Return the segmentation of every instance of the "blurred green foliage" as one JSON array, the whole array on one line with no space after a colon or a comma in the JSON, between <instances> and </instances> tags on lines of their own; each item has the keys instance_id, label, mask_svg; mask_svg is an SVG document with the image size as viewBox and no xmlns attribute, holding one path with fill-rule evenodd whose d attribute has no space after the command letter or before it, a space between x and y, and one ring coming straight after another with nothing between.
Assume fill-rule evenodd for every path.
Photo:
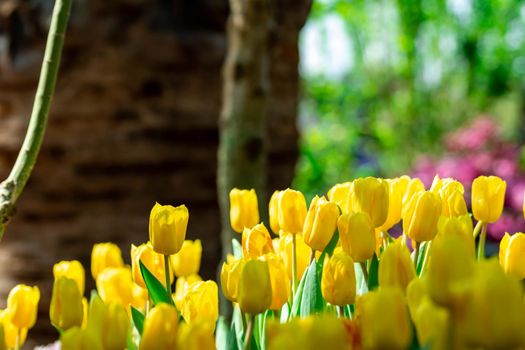
<instances>
[{"instance_id":1,"label":"blurred green foliage","mask_svg":"<svg viewBox=\"0 0 525 350\"><path fill-rule=\"evenodd\" d=\"M301 154L294 185L308 194L323 193L333 184L353 177L371 174L391 176L407 171L419 153L439 153L443 134L460 126L468 119L481 114L490 114L500 122L509 137L522 142L525 135L525 0L395 0L316 0L301 38L303 94L299 124L302 134L300 146Z\"/></svg>"}]
</instances>

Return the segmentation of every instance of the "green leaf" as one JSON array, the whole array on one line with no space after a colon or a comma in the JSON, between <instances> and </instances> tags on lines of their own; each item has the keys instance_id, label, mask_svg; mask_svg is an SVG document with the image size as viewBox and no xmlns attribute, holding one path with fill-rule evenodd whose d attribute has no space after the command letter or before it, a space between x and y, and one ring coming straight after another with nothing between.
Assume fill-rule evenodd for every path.
<instances>
[{"instance_id":1,"label":"green leaf","mask_svg":"<svg viewBox=\"0 0 525 350\"><path fill-rule=\"evenodd\" d=\"M173 304L173 301L171 297L169 299L167 296L166 288L163 283L157 280L157 279L146 267L141 261L139 261L141 273L147 288L150 296L154 304L162 303Z\"/></svg>"},{"instance_id":2,"label":"green leaf","mask_svg":"<svg viewBox=\"0 0 525 350\"><path fill-rule=\"evenodd\" d=\"M243 348L239 346L238 339L236 331L236 327L234 323L232 322L228 335L226 347L227 350L238 350ZM219 345L218 347L217 345L217 349L220 349Z\"/></svg>"},{"instance_id":3,"label":"green leaf","mask_svg":"<svg viewBox=\"0 0 525 350\"><path fill-rule=\"evenodd\" d=\"M333 252L335 249L339 240L339 231L338 233L337 229L332 238L327 245L321 255L318 261L318 262L322 270L322 268L326 255L331 256L332 256Z\"/></svg>"},{"instance_id":4,"label":"green leaf","mask_svg":"<svg viewBox=\"0 0 525 350\"><path fill-rule=\"evenodd\" d=\"M367 281L368 290L371 291L377 288L379 284L378 279L379 260L378 259L376 255L377 254L374 254L370 264L370 267L368 273L368 283Z\"/></svg>"},{"instance_id":5,"label":"green leaf","mask_svg":"<svg viewBox=\"0 0 525 350\"><path fill-rule=\"evenodd\" d=\"M239 307L235 306L233 311L232 318L233 333L235 337L236 345L237 349L243 349L244 338L244 328L243 317Z\"/></svg>"},{"instance_id":6,"label":"green leaf","mask_svg":"<svg viewBox=\"0 0 525 350\"><path fill-rule=\"evenodd\" d=\"M141 336L142 336L145 317L140 311L135 308L136 307L131 306L131 313L133 324Z\"/></svg>"},{"instance_id":7,"label":"green leaf","mask_svg":"<svg viewBox=\"0 0 525 350\"><path fill-rule=\"evenodd\" d=\"M417 276L419 276L422 270L424 257L426 253L426 249L428 248L428 242L423 242L420 247L420 251L419 253L417 262L416 267L416 272Z\"/></svg>"},{"instance_id":8,"label":"green leaf","mask_svg":"<svg viewBox=\"0 0 525 350\"><path fill-rule=\"evenodd\" d=\"M219 350L228 350L228 339L230 335L230 332L225 320L223 316L219 316L219 317L216 324L216 334L215 341L216 349Z\"/></svg>"},{"instance_id":9,"label":"green leaf","mask_svg":"<svg viewBox=\"0 0 525 350\"><path fill-rule=\"evenodd\" d=\"M134 342L132 332L129 332L128 336L127 337L127 349L130 350L138 350L138 347L136 343Z\"/></svg>"},{"instance_id":10,"label":"green leaf","mask_svg":"<svg viewBox=\"0 0 525 350\"><path fill-rule=\"evenodd\" d=\"M367 282L364 277L361 266L359 263L354 263L354 268L356 279L356 294L358 295L362 295L367 293L368 291Z\"/></svg>"},{"instance_id":11,"label":"green leaf","mask_svg":"<svg viewBox=\"0 0 525 350\"><path fill-rule=\"evenodd\" d=\"M306 270L303 275L297 289L296 288L296 293L292 302L292 305L290 313L292 318L299 316L301 316L300 312L301 302L307 275L307 270Z\"/></svg>"},{"instance_id":12,"label":"green leaf","mask_svg":"<svg viewBox=\"0 0 525 350\"><path fill-rule=\"evenodd\" d=\"M320 312L324 309L325 302L322 296L320 281L317 271L318 269L318 263L313 260L310 264L305 273L306 277L304 287L301 300L300 313L301 317L306 316Z\"/></svg>"},{"instance_id":13,"label":"green leaf","mask_svg":"<svg viewBox=\"0 0 525 350\"><path fill-rule=\"evenodd\" d=\"M242 248L242 247L239 241L235 238L232 239L232 243L233 255L236 257L234 258L240 259L243 257Z\"/></svg>"}]
</instances>

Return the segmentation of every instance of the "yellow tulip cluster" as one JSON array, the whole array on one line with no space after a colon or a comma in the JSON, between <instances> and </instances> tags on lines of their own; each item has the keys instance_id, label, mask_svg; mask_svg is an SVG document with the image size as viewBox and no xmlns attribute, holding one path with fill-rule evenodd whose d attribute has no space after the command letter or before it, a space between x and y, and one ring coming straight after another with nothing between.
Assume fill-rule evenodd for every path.
<instances>
[{"instance_id":1,"label":"yellow tulip cluster","mask_svg":"<svg viewBox=\"0 0 525 350\"><path fill-rule=\"evenodd\" d=\"M63 349L145 350L192 349L364 349L525 349L525 300L522 282L525 277L525 233L506 234L500 243L499 258L486 259L484 250L488 225L497 221L503 210L506 186L504 181L494 176L476 178L472 185L471 196L472 217L468 212L463 185L456 180L436 178L428 190L420 180L403 176L395 179L363 178L335 185L325 196L315 196L308 205L302 192L289 189L274 192L269 202L269 226L260 221L258 198L254 190L232 189L230 196L230 227L241 236L232 242L233 252L222 265L219 276L222 293L231 303L231 325L219 313L219 287L213 280L203 281L199 274L202 251L201 241L185 240L189 215L186 207L155 204L150 215L148 242L130 247L131 265L126 265L118 246L111 243L95 244L91 257L91 273L97 287L88 301L85 297L85 271L79 261L62 261L53 266L54 282L49 314L51 322L59 331ZM0 349L20 347L35 322L39 293L37 288L17 285L9 295L7 309L0 312ZM390 234L394 225L404 232L397 238Z\"/></svg>"}]
</instances>

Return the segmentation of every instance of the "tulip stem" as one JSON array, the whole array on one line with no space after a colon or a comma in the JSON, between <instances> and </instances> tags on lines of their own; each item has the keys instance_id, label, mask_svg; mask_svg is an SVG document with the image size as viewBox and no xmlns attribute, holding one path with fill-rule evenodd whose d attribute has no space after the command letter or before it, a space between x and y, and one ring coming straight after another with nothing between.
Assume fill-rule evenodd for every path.
<instances>
[{"instance_id":1,"label":"tulip stem","mask_svg":"<svg viewBox=\"0 0 525 350\"><path fill-rule=\"evenodd\" d=\"M174 305L171 292L171 287L170 268L170 256L168 255L164 255L164 263L165 273L166 287L167 297L171 305Z\"/></svg>"},{"instance_id":2,"label":"tulip stem","mask_svg":"<svg viewBox=\"0 0 525 350\"><path fill-rule=\"evenodd\" d=\"M487 231L487 225L486 223L482 223L480 239L479 239L477 255L477 259L478 261L482 260L485 256L485 246Z\"/></svg>"},{"instance_id":3,"label":"tulip stem","mask_svg":"<svg viewBox=\"0 0 525 350\"><path fill-rule=\"evenodd\" d=\"M414 259L414 265L417 271L417 264L420 251L421 243L422 242L416 242L415 246Z\"/></svg>"},{"instance_id":4,"label":"tulip stem","mask_svg":"<svg viewBox=\"0 0 525 350\"><path fill-rule=\"evenodd\" d=\"M482 221L478 221L473 231L473 235L474 239L476 239L480 232L482 225Z\"/></svg>"},{"instance_id":5,"label":"tulip stem","mask_svg":"<svg viewBox=\"0 0 525 350\"><path fill-rule=\"evenodd\" d=\"M253 331L254 323L254 318L251 314L247 314L248 322L244 343L244 345L243 349L245 350L249 350L250 348L250 342Z\"/></svg>"},{"instance_id":6,"label":"tulip stem","mask_svg":"<svg viewBox=\"0 0 525 350\"><path fill-rule=\"evenodd\" d=\"M292 301L295 297L297 285L297 263L296 242L296 235L292 233L292 297L293 295Z\"/></svg>"},{"instance_id":7,"label":"tulip stem","mask_svg":"<svg viewBox=\"0 0 525 350\"><path fill-rule=\"evenodd\" d=\"M338 317L340 318L344 318L344 310L342 306L338 305L336 306Z\"/></svg>"},{"instance_id":8,"label":"tulip stem","mask_svg":"<svg viewBox=\"0 0 525 350\"><path fill-rule=\"evenodd\" d=\"M40 76L27 131L15 163L7 179L0 184L0 239L2 238L9 220L14 213L15 203L22 192L30 176L37 159L44 136L50 107L55 88L60 61L72 0L56 0L50 25Z\"/></svg>"},{"instance_id":9,"label":"tulip stem","mask_svg":"<svg viewBox=\"0 0 525 350\"><path fill-rule=\"evenodd\" d=\"M428 263L430 252L431 246L433 241L430 241L426 243L425 254L423 260L420 273L419 276L422 276L425 270Z\"/></svg>"},{"instance_id":10,"label":"tulip stem","mask_svg":"<svg viewBox=\"0 0 525 350\"><path fill-rule=\"evenodd\" d=\"M367 267L365 262L360 262L360 265L366 282L368 283L368 274Z\"/></svg>"}]
</instances>

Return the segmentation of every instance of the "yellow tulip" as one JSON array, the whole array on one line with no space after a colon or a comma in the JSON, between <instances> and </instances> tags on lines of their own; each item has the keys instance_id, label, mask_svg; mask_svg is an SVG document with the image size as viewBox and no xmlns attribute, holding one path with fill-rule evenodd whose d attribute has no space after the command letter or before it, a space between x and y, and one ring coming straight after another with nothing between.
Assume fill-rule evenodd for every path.
<instances>
[{"instance_id":1,"label":"yellow tulip","mask_svg":"<svg viewBox=\"0 0 525 350\"><path fill-rule=\"evenodd\" d=\"M442 197L447 197L454 192L459 191L462 195L464 192L464 186L458 181L451 178L445 178L441 179L438 174L436 175L431 186L430 191L435 193Z\"/></svg>"},{"instance_id":2,"label":"yellow tulip","mask_svg":"<svg viewBox=\"0 0 525 350\"><path fill-rule=\"evenodd\" d=\"M135 283L133 283L132 296L133 298L131 304L132 306L141 311L144 312L146 308L146 304L149 297L149 294L146 288L144 288Z\"/></svg>"},{"instance_id":3,"label":"yellow tulip","mask_svg":"<svg viewBox=\"0 0 525 350\"><path fill-rule=\"evenodd\" d=\"M95 281L100 273L107 268L119 268L124 266L124 265L120 248L116 245L112 243L98 243L93 246L91 258L91 272L93 277Z\"/></svg>"},{"instance_id":4,"label":"yellow tulip","mask_svg":"<svg viewBox=\"0 0 525 350\"><path fill-rule=\"evenodd\" d=\"M239 283L237 301L242 311L249 314L255 315L263 312L271 306L272 300L272 292L270 274L267 261L265 262L258 260L248 260L245 264L242 270Z\"/></svg>"},{"instance_id":5,"label":"yellow tulip","mask_svg":"<svg viewBox=\"0 0 525 350\"><path fill-rule=\"evenodd\" d=\"M438 195L429 191L425 191L421 192L417 192L413 197L404 213L403 220L403 230L413 241L417 242L428 241L433 239L437 233L437 224L441 211L441 201Z\"/></svg>"},{"instance_id":6,"label":"yellow tulip","mask_svg":"<svg viewBox=\"0 0 525 350\"><path fill-rule=\"evenodd\" d=\"M208 324L213 332L218 316L218 289L217 284L213 281L201 281L188 286L188 289L184 297L183 304L181 311L183 317L186 322L190 324L202 322Z\"/></svg>"},{"instance_id":7,"label":"yellow tulip","mask_svg":"<svg viewBox=\"0 0 525 350\"><path fill-rule=\"evenodd\" d=\"M66 277L74 280L78 286L80 294L83 295L85 288L85 272L83 267L81 263L76 260L71 261L62 261L54 265L53 268L54 279L56 280L60 277Z\"/></svg>"},{"instance_id":8,"label":"yellow tulip","mask_svg":"<svg viewBox=\"0 0 525 350\"><path fill-rule=\"evenodd\" d=\"M221 271L221 285L224 296L229 300L233 302L237 302L239 284L241 273L245 263L245 259L236 259L230 255L227 260L227 262L224 262Z\"/></svg>"},{"instance_id":9,"label":"yellow tulip","mask_svg":"<svg viewBox=\"0 0 525 350\"><path fill-rule=\"evenodd\" d=\"M397 287L404 292L405 292L408 285L416 276L415 268L410 256L410 253L407 247L401 241L397 241L396 243L388 245L386 249L382 253L379 265L378 278L380 287L383 288L388 286L393 287Z\"/></svg>"},{"instance_id":10,"label":"yellow tulip","mask_svg":"<svg viewBox=\"0 0 525 350\"><path fill-rule=\"evenodd\" d=\"M5 340L5 336L4 327L2 323L0 321L0 350L8 350L7 347Z\"/></svg>"},{"instance_id":11,"label":"yellow tulip","mask_svg":"<svg viewBox=\"0 0 525 350\"><path fill-rule=\"evenodd\" d=\"M260 257L260 259L267 262L268 264L270 274L272 293L272 303L270 307L271 310L280 310L283 305L287 302L290 294L290 285L285 265L280 257L273 253L270 253Z\"/></svg>"},{"instance_id":12,"label":"yellow tulip","mask_svg":"<svg viewBox=\"0 0 525 350\"><path fill-rule=\"evenodd\" d=\"M160 282L164 284L166 280L165 273L165 264L163 255L155 252L151 244L147 243L138 246L138 247L132 244L131 249L132 275L133 281L141 287L146 288L144 280L141 273L139 261L141 261L145 266ZM170 281L173 281L173 276L170 270Z\"/></svg>"},{"instance_id":13,"label":"yellow tulip","mask_svg":"<svg viewBox=\"0 0 525 350\"><path fill-rule=\"evenodd\" d=\"M402 210L401 217L403 218L408 207L414 195L420 192L424 192L425 191L425 187L421 180L418 178L411 178L413 179L409 179L404 196L403 195L402 206Z\"/></svg>"},{"instance_id":14,"label":"yellow tulip","mask_svg":"<svg viewBox=\"0 0 525 350\"><path fill-rule=\"evenodd\" d=\"M68 330L61 335L60 340L62 350L102 350L104 349L101 342L99 338L92 333L86 330L82 329L78 327L73 327Z\"/></svg>"},{"instance_id":15,"label":"yellow tulip","mask_svg":"<svg viewBox=\"0 0 525 350\"><path fill-rule=\"evenodd\" d=\"M351 256L355 262L364 262L373 257L376 245L376 239L374 227L372 222L367 214L362 212L355 213L350 213L341 215L338 220L338 226L340 237L341 246L346 253Z\"/></svg>"},{"instance_id":16,"label":"yellow tulip","mask_svg":"<svg viewBox=\"0 0 525 350\"><path fill-rule=\"evenodd\" d=\"M213 334L214 330L210 327L209 323L203 322L197 322L189 324L182 323L177 333L177 349L192 350L215 350L215 340Z\"/></svg>"},{"instance_id":17,"label":"yellow tulip","mask_svg":"<svg viewBox=\"0 0 525 350\"><path fill-rule=\"evenodd\" d=\"M456 235L465 241L467 245L470 254L473 256L475 255L475 244L473 236L473 229L472 220L469 214L461 216L449 217L441 216L438 221L438 235Z\"/></svg>"},{"instance_id":18,"label":"yellow tulip","mask_svg":"<svg viewBox=\"0 0 525 350\"><path fill-rule=\"evenodd\" d=\"M347 330L347 322L351 321L337 318L334 315L322 314L321 315L311 316L302 319L296 318L286 323L280 323L274 320L269 320L267 326L268 350L279 350L300 349L304 350L327 349L335 349L348 350L352 349L352 335Z\"/></svg>"},{"instance_id":19,"label":"yellow tulip","mask_svg":"<svg viewBox=\"0 0 525 350\"><path fill-rule=\"evenodd\" d=\"M432 185L430 191L437 194L441 198L442 206L441 215L448 217L453 216L460 216L468 214L466 203L464 197L464 188L462 184L454 179L448 178L440 179L437 174Z\"/></svg>"},{"instance_id":20,"label":"yellow tulip","mask_svg":"<svg viewBox=\"0 0 525 350\"><path fill-rule=\"evenodd\" d=\"M410 180L409 176L403 176L394 179L390 179L386 180L389 186L389 203L387 219L379 228L380 231L386 231L390 229L395 225L401 220L403 198L406 192L407 187Z\"/></svg>"},{"instance_id":21,"label":"yellow tulip","mask_svg":"<svg viewBox=\"0 0 525 350\"><path fill-rule=\"evenodd\" d=\"M352 207L352 192L353 194L352 182L344 182L346 183L337 184L330 189L327 194L329 200L336 203L340 208L343 213L347 213L351 211Z\"/></svg>"},{"instance_id":22,"label":"yellow tulip","mask_svg":"<svg viewBox=\"0 0 525 350\"><path fill-rule=\"evenodd\" d=\"M75 326L79 327L82 325L83 315L83 310L82 297L78 289L77 283L72 279L65 277L60 277L54 281L54 282L50 308L50 319L52 324L56 327L62 330L66 330Z\"/></svg>"},{"instance_id":23,"label":"yellow tulip","mask_svg":"<svg viewBox=\"0 0 525 350\"><path fill-rule=\"evenodd\" d=\"M497 176L480 176L473 181L471 193L472 201L472 213L476 220L486 223L492 223L498 220L501 215L503 209L506 187L506 182Z\"/></svg>"},{"instance_id":24,"label":"yellow tulip","mask_svg":"<svg viewBox=\"0 0 525 350\"><path fill-rule=\"evenodd\" d=\"M447 309L436 305L428 296L424 296L418 308L417 308L413 314L413 321L415 326L418 339L421 345L425 346L429 346L430 349L446 349L448 345L448 340L450 315Z\"/></svg>"},{"instance_id":25,"label":"yellow tulip","mask_svg":"<svg viewBox=\"0 0 525 350\"><path fill-rule=\"evenodd\" d=\"M468 280L472 275L474 267L474 258L469 252L468 246L465 240L456 235L439 235L434 240L430 249L430 261L427 268L426 277L428 281L428 292L432 299L439 305L452 309L453 311L462 305L468 297Z\"/></svg>"},{"instance_id":26,"label":"yellow tulip","mask_svg":"<svg viewBox=\"0 0 525 350\"><path fill-rule=\"evenodd\" d=\"M173 271L177 277L186 276L198 273L200 268L201 259L202 251L202 246L201 241L197 239L198 240L193 241L189 240L185 240L180 251L176 254L171 257L171 264Z\"/></svg>"},{"instance_id":27,"label":"yellow tulip","mask_svg":"<svg viewBox=\"0 0 525 350\"><path fill-rule=\"evenodd\" d=\"M356 295L356 282L354 266L354 262L350 256L342 251L332 255L332 257L326 256L324 262L321 283L321 289L324 299L331 304L341 306L354 303Z\"/></svg>"},{"instance_id":28,"label":"yellow tulip","mask_svg":"<svg viewBox=\"0 0 525 350\"><path fill-rule=\"evenodd\" d=\"M386 287L368 293L358 298L356 305L356 319L360 327L362 344L362 349L407 349L411 340L411 325L406 303L404 296L398 288L390 288Z\"/></svg>"},{"instance_id":29,"label":"yellow tulip","mask_svg":"<svg viewBox=\"0 0 525 350\"><path fill-rule=\"evenodd\" d=\"M82 301L83 317L81 325L81 328L84 329L87 327L88 321L88 317L89 305L87 300L88 299L84 297L83 296Z\"/></svg>"},{"instance_id":30,"label":"yellow tulip","mask_svg":"<svg viewBox=\"0 0 525 350\"><path fill-rule=\"evenodd\" d=\"M97 296L91 300L89 307L89 316L87 330L99 338L105 350L116 350L126 348L127 337L130 330L130 321L125 307L118 302L103 302L101 298Z\"/></svg>"},{"instance_id":31,"label":"yellow tulip","mask_svg":"<svg viewBox=\"0 0 525 350\"><path fill-rule=\"evenodd\" d=\"M387 218L389 207L389 186L386 180L371 177L354 179L352 191L352 203L353 211L358 212L364 212L369 215L374 227L379 227L384 224Z\"/></svg>"},{"instance_id":32,"label":"yellow tulip","mask_svg":"<svg viewBox=\"0 0 525 350\"><path fill-rule=\"evenodd\" d=\"M292 276L292 244L293 238L291 234L283 234L278 240L275 246L276 253L282 258L287 270L290 281ZM302 235L295 235L296 241L297 265L297 279L300 280L309 264L311 251L310 247L305 243Z\"/></svg>"},{"instance_id":33,"label":"yellow tulip","mask_svg":"<svg viewBox=\"0 0 525 350\"><path fill-rule=\"evenodd\" d=\"M307 212L305 197L301 192L289 189L282 191L280 195L278 204L279 212L278 214L279 226L282 231L293 234L302 233L303 227Z\"/></svg>"},{"instance_id":34,"label":"yellow tulip","mask_svg":"<svg viewBox=\"0 0 525 350\"><path fill-rule=\"evenodd\" d=\"M33 327L37 318L38 305L40 298L40 291L38 287L32 287L20 284L14 287L9 293L7 301L7 308L11 322L15 326L19 328L25 328L29 329Z\"/></svg>"},{"instance_id":35,"label":"yellow tulip","mask_svg":"<svg viewBox=\"0 0 525 350\"><path fill-rule=\"evenodd\" d=\"M202 278L197 274L193 274L185 277L179 277L176 282L175 292L173 296L174 301L176 306L178 310L182 310L183 305L185 296L190 286L197 282L201 282Z\"/></svg>"},{"instance_id":36,"label":"yellow tulip","mask_svg":"<svg viewBox=\"0 0 525 350\"><path fill-rule=\"evenodd\" d=\"M240 190L235 188L230 191L230 221L233 230L238 233L242 233L245 227L247 228L251 228L259 222L259 214L257 196L254 189L248 190Z\"/></svg>"},{"instance_id":37,"label":"yellow tulip","mask_svg":"<svg viewBox=\"0 0 525 350\"><path fill-rule=\"evenodd\" d=\"M27 335L27 328L21 328L21 329L12 323L9 315L9 311L7 310L0 310L0 324L2 324L3 328L4 335L4 339L6 347L10 349L14 349L16 345L18 335L20 331L19 345L22 346L25 342Z\"/></svg>"},{"instance_id":38,"label":"yellow tulip","mask_svg":"<svg viewBox=\"0 0 525 350\"><path fill-rule=\"evenodd\" d=\"M161 303L151 310L147 316L144 323L144 327L139 349L142 350L149 350L153 349L158 350L171 350L176 348L178 324L178 315L175 307L167 304Z\"/></svg>"},{"instance_id":39,"label":"yellow tulip","mask_svg":"<svg viewBox=\"0 0 525 350\"><path fill-rule=\"evenodd\" d=\"M149 225L149 239L155 252L165 255L172 255L178 253L181 248L186 236L187 227L189 216L188 210L185 205L174 207L170 205L161 205L157 202L152 209L150 214Z\"/></svg>"},{"instance_id":40,"label":"yellow tulip","mask_svg":"<svg viewBox=\"0 0 525 350\"><path fill-rule=\"evenodd\" d=\"M459 325L466 332L463 336L466 344L473 348L502 349L513 349L523 347L525 343L525 337L523 331L523 325L525 321L525 314L522 301L522 288L519 281L512 277L504 274L496 259L492 259L488 261L482 261L477 264L471 286L471 293L466 304L466 309L463 320Z\"/></svg>"},{"instance_id":41,"label":"yellow tulip","mask_svg":"<svg viewBox=\"0 0 525 350\"><path fill-rule=\"evenodd\" d=\"M304 242L314 250L323 251L332 238L333 235L337 226L337 220L339 216L339 210L336 204L328 201L323 197L315 196L312 200L305 221L303 234Z\"/></svg>"},{"instance_id":42,"label":"yellow tulip","mask_svg":"<svg viewBox=\"0 0 525 350\"><path fill-rule=\"evenodd\" d=\"M133 302L133 282L129 268L107 268L98 277L96 282L98 293L104 302L109 302L113 301L121 303L122 305L126 307Z\"/></svg>"},{"instance_id":43,"label":"yellow tulip","mask_svg":"<svg viewBox=\"0 0 525 350\"><path fill-rule=\"evenodd\" d=\"M277 235L281 234L280 233L279 218L279 200L281 192L282 191L274 191L274 192L271 197L269 203L269 213L270 227L273 232Z\"/></svg>"},{"instance_id":44,"label":"yellow tulip","mask_svg":"<svg viewBox=\"0 0 525 350\"><path fill-rule=\"evenodd\" d=\"M272 241L270 234L264 224L261 223L254 226L250 229L249 228L245 228L242 234L242 244L243 256L246 258L257 258L265 254L273 252L273 248Z\"/></svg>"},{"instance_id":45,"label":"yellow tulip","mask_svg":"<svg viewBox=\"0 0 525 350\"><path fill-rule=\"evenodd\" d=\"M521 280L525 278L525 233L518 232L511 236L506 232L500 243L499 256L499 262L505 272L514 276Z\"/></svg>"},{"instance_id":46,"label":"yellow tulip","mask_svg":"<svg viewBox=\"0 0 525 350\"><path fill-rule=\"evenodd\" d=\"M420 278L416 276L416 277L411 280L408 285L406 289L406 297L409 310L412 319L414 319L415 314L417 310L421 304L424 298L428 296L428 289L427 287L428 283L424 275Z\"/></svg>"}]
</instances>

